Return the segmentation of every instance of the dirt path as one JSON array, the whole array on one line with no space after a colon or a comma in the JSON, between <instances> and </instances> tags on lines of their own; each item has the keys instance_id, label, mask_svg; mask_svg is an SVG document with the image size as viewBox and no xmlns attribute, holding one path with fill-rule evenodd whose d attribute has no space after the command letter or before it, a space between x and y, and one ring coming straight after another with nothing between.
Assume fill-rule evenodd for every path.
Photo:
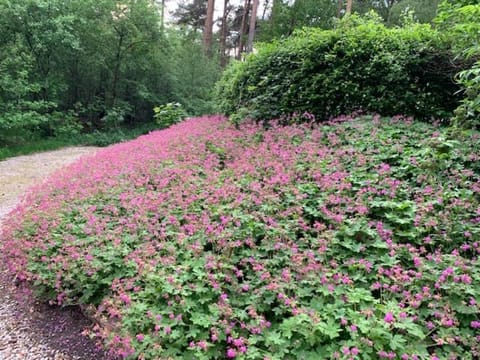
<instances>
[{"instance_id":1,"label":"dirt path","mask_svg":"<svg viewBox=\"0 0 480 360\"><path fill-rule=\"evenodd\" d=\"M99 360L106 359L105 355L96 349L95 344L87 338L81 335L82 331L90 324L76 308L70 309L63 309L36 302L32 297L15 287L0 262L0 360ZM92 153L97 149L90 147L76 147L24 156L15 157L0 162L0 226L3 219L14 206L28 187L42 181L52 172L74 161L83 155Z\"/></svg>"}]
</instances>

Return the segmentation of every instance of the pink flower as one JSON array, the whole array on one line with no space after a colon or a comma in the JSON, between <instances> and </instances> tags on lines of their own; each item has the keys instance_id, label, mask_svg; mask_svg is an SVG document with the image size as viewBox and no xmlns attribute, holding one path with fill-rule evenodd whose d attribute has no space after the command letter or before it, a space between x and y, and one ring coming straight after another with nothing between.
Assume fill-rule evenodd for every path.
<instances>
[{"instance_id":1,"label":"pink flower","mask_svg":"<svg viewBox=\"0 0 480 360\"><path fill-rule=\"evenodd\" d=\"M139 342L142 342L144 340L145 336L142 334L138 334L137 333L136 338Z\"/></svg>"},{"instance_id":2,"label":"pink flower","mask_svg":"<svg viewBox=\"0 0 480 360\"><path fill-rule=\"evenodd\" d=\"M391 312L387 312L384 318L384 321L387 323L392 323L394 320L394 316Z\"/></svg>"},{"instance_id":3,"label":"pink flower","mask_svg":"<svg viewBox=\"0 0 480 360\"><path fill-rule=\"evenodd\" d=\"M233 339L233 344L237 347L239 347L243 345L244 343L242 338L237 338L239 339Z\"/></svg>"},{"instance_id":4,"label":"pink flower","mask_svg":"<svg viewBox=\"0 0 480 360\"><path fill-rule=\"evenodd\" d=\"M123 293L121 294L120 295L120 300L123 302L127 305L129 305L131 303L131 299L130 298L127 294Z\"/></svg>"},{"instance_id":5,"label":"pink flower","mask_svg":"<svg viewBox=\"0 0 480 360\"><path fill-rule=\"evenodd\" d=\"M236 355L236 351L232 348L228 348L227 352L226 354L227 358L235 358L237 354Z\"/></svg>"}]
</instances>

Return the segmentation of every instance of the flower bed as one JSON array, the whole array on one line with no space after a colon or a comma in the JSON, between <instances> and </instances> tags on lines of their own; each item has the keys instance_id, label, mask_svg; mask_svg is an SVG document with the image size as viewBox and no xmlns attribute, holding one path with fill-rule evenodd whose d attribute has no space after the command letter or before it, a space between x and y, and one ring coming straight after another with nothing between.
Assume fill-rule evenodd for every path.
<instances>
[{"instance_id":1,"label":"flower bed","mask_svg":"<svg viewBox=\"0 0 480 360\"><path fill-rule=\"evenodd\" d=\"M479 135L473 132L461 141L449 140L446 130L400 118L335 121L318 125L272 126L267 130L250 122L236 129L220 116L192 119L127 143L112 146L63 170L33 190L7 221L1 245L5 260L18 279L33 283L40 294L55 303L93 305L103 325L94 331L113 355L125 358L156 359L331 359L474 359L480 355L480 271L478 261L480 250L480 163Z\"/></svg>"}]
</instances>

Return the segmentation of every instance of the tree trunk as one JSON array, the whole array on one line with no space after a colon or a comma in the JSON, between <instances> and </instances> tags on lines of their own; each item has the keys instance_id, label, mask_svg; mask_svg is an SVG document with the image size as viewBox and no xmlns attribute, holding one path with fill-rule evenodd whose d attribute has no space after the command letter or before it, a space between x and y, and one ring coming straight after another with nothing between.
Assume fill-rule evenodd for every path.
<instances>
[{"instance_id":1,"label":"tree trunk","mask_svg":"<svg viewBox=\"0 0 480 360\"><path fill-rule=\"evenodd\" d=\"M119 33L119 39L117 45L117 49L115 59L114 69L113 74L111 90L111 97L110 101L106 101L108 106L112 107L116 105L117 97L117 91L118 83L120 76L120 71L122 59L122 49L124 40L124 36L118 31L116 32Z\"/></svg>"},{"instance_id":2,"label":"tree trunk","mask_svg":"<svg viewBox=\"0 0 480 360\"><path fill-rule=\"evenodd\" d=\"M352 10L353 0L347 0L346 15L347 15L351 14Z\"/></svg>"},{"instance_id":3,"label":"tree trunk","mask_svg":"<svg viewBox=\"0 0 480 360\"><path fill-rule=\"evenodd\" d=\"M341 16L341 12L343 8L343 5L344 1L342 0L338 0L337 11L337 18L340 18Z\"/></svg>"},{"instance_id":4,"label":"tree trunk","mask_svg":"<svg viewBox=\"0 0 480 360\"><path fill-rule=\"evenodd\" d=\"M266 16L266 14L269 4L269 0L265 0L264 4L263 9L261 20L264 21ZM272 13L273 11L273 6L272 8Z\"/></svg>"},{"instance_id":5,"label":"tree trunk","mask_svg":"<svg viewBox=\"0 0 480 360\"><path fill-rule=\"evenodd\" d=\"M165 23L164 25L165 19L165 0L162 0L161 9L161 29L162 33L164 33Z\"/></svg>"},{"instance_id":6,"label":"tree trunk","mask_svg":"<svg viewBox=\"0 0 480 360\"><path fill-rule=\"evenodd\" d=\"M252 52L253 48L253 41L255 36L256 20L259 2L259 0L253 0L252 13L251 11L250 19L250 23L248 40L247 47L247 53L248 53Z\"/></svg>"},{"instance_id":7,"label":"tree trunk","mask_svg":"<svg viewBox=\"0 0 480 360\"><path fill-rule=\"evenodd\" d=\"M242 16L242 20L240 29L239 40L239 44L238 48L237 59L239 60L241 59L241 55L243 51L244 45L244 36L246 32L248 15L250 6L250 0L245 0L244 7L244 12Z\"/></svg>"},{"instance_id":8,"label":"tree trunk","mask_svg":"<svg viewBox=\"0 0 480 360\"><path fill-rule=\"evenodd\" d=\"M229 10L228 8L229 0L224 0L224 9L223 11L222 22L220 40L220 64L223 69L226 66L227 62L226 46L227 30L228 32L227 25L227 21Z\"/></svg>"},{"instance_id":9,"label":"tree trunk","mask_svg":"<svg viewBox=\"0 0 480 360\"><path fill-rule=\"evenodd\" d=\"M212 54L211 47L212 49L212 41L213 27L214 5L215 0L208 0L207 11L207 16L206 18L204 32L203 37L203 41L204 51L207 56L211 56Z\"/></svg>"}]
</instances>

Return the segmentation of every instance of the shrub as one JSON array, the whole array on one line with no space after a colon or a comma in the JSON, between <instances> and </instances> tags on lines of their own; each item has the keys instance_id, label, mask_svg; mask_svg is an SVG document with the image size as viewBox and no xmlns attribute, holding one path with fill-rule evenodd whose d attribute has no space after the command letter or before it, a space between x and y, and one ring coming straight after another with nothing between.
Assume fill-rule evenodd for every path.
<instances>
[{"instance_id":1,"label":"shrub","mask_svg":"<svg viewBox=\"0 0 480 360\"><path fill-rule=\"evenodd\" d=\"M459 106L455 111L455 115L456 124L463 127L480 129L480 60L471 68L463 71L458 74L458 82L464 89L464 97Z\"/></svg>"},{"instance_id":2,"label":"shrub","mask_svg":"<svg viewBox=\"0 0 480 360\"><path fill-rule=\"evenodd\" d=\"M13 139L25 140L29 140L45 136L52 136L62 134L67 130L71 130L73 135L78 134L81 128L75 116L71 113L61 113L55 110L57 104L43 101L22 101L14 105L5 105L0 111L0 144L7 143Z\"/></svg>"},{"instance_id":3,"label":"shrub","mask_svg":"<svg viewBox=\"0 0 480 360\"><path fill-rule=\"evenodd\" d=\"M307 123L281 127L272 123L268 130L249 122L237 129L221 117L188 120L128 143L112 146L57 173L51 180L33 189L24 203L13 212L5 225L1 253L17 279L32 282L43 296L58 304L92 304L101 325L95 330L112 354L131 359L386 359L476 359L480 353L480 274L478 264L480 249L480 135L473 132L458 141L449 138L446 130L398 117L391 119L372 118L315 125Z\"/></svg>"},{"instance_id":4,"label":"shrub","mask_svg":"<svg viewBox=\"0 0 480 360\"><path fill-rule=\"evenodd\" d=\"M465 59L466 63L474 64L457 74L456 80L462 89L461 93L463 97L459 106L455 111L455 124L461 127L480 128L480 24L478 20L480 17L480 6L477 1L467 0L454 2L444 1L439 9L441 10L436 20L437 26L442 29L448 41L452 42L452 46L459 58Z\"/></svg>"},{"instance_id":5,"label":"shrub","mask_svg":"<svg viewBox=\"0 0 480 360\"><path fill-rule=\"evenodd\" d=\"M183 120L187 115L185 111L180 103L168 103L154 108L154 117L156 124L164 128L168 127L179 122Z\"/></svg>"},{"instance_id":6,"label":"shrub","mask_svg":"<svg viewBox=\"0 0 480 360\"><path fill-rule=\"evenodd\" d=\"M230 115L241 109L248 109L251 118L262 119L274 118L281 115L311 111L320 119L360 110L391 115L402 113L429 120L433 118L447 118L458 104L458 98L454 95L458 89L452 78L458 69L453 65L448 45L429 25L412 24L403 28L388 28L374 20L361 20L354 16L349 18L334 30L305 29L297 32L293 37L260 47L258 54L251 55L242 63L235 63L225 73L217 88L220 110Z\"/></svg>"},{"instance_id":7,"label":"shrub","mask_svg":"<svg viewBox=\"0 0 480 360\"><path fill-rule=\"evenodd\" d=\"M100 123L102 124L101 128L105 130L118 130L121 125L125 123L126 119L132 114L132 109L131 105L127 102L120 102L110 109L106 109L106 114L100 119Z\"/></svg>"},{"instance_id":8,"label":"shrub","mask_svg":"<svg viewBox=\"0 0 480 360\"><path fill-rule=\"evenodd\" d=\"M0 114L0 132L3 136L13 134L22 135L26 137L32 136L32 134L39 130L39 128L49 123L50 119L49 115L36 110L38 104L34 103L35 109L27 109L26 107L34 104L32 104L25 104L25 108L22 110L18 109L10 109Z\"/></svg>"}]
</instances>

